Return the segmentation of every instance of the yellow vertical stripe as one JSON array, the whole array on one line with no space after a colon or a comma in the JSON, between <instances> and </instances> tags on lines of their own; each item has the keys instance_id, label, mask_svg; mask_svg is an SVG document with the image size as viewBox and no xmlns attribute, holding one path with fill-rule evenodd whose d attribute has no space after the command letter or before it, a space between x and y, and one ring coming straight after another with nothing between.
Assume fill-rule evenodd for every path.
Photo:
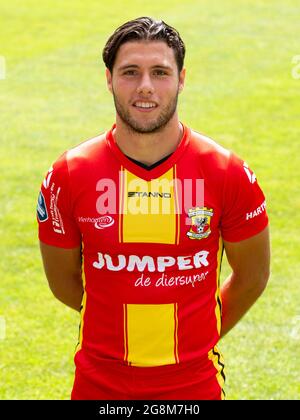
<instances>
[{"instance_id":1,"label":"yellow vertical stripe","mask_svg":"<svg viewBox=\"0 0 300 420\"><path fill-rule=\"evenodd\" d=\"M124 243L140 242L145 243L155 243L176 244L177 239L176 236L176 211L173 176L173 168L172 168L159 178L150 181L146 181L136 176L125 169L124 172L124 187L123 194L124 200L123 231L122 231Z\"/></svg>"},{"instance_id":2,"label":"yellow vertical stripe","mask_svg":"<svg viewBox=\"0 0 300 420\"><path fill-rule=\"evenodd\" d=\"M221 328L221 306L220 308L221 301L220 288L219 281L220 275L221 263L223 251L223 242L221 237L220 235L219 242L219 247L217 255L217 261L216 280L217 284L216 285L216 290L215 297L216 303L215 312L217 323L217 329L220 336Z\"/></svg>"},{"instance_id":3,"label":"yellow vertical stripe","mask_svg":"<svg viewBox=\"0 0 300 420\"><path fill-rule=\"evenodd\" d=\"M176 239L176 245L180 244L179 243L180 237L180 215L179 198L178 194L179 194L177 186L177 166L175 163L174 168L174 178L173 176L174 182L174 193L175 199L176 217L176 226L177 230Z\"/></svg>"},{"instance_id":4,"label":"yellow vertical stripe","mask_svg":"<svg viewBox=\"0 0 300 420\"><path fill-rule=\"evenodd\" d=\"M178 359L177 338L177 304L126 304L127 314L126 319L124 319L125 328L124 329L124 336L125 348L128 348L128 364L136 366L157 366L176 363ZM124 357L126 361L126 350Z\"/></svg>"},{"instance_id":5,"label":"yellow vertical stripe","mask_svg":"<svg viewBox=\"0 0 300 420\"><path fill-rule=\"evenodd\" d=\"M81 304L80 313L81 321L80 319L79 334L79 338L78 343L75 350L75 355L82 347L83 338L84 318L84 313L85 315L87 297L86 290L86 281L84 269L84 257L82 256L82 273L83 289L84 291ZM83 248L82 250L82 254L83 256Z\"/></svg>"},{"instance_id":6,"label":"yellow vertical stripe","mask_svg":"<svg viewBox=\"0 0 300 420\"><path fill-rule=\"evenodd\" d=\"M127 361L128 361L128 348L127 331L127 305L125 304L123 304L124 323L124 360Z\"/></svg>"},{"instance_id":7,"label":"yellow vertical stripe","mask_svg":"<svg viewBox=\"0 0 300 420\"><path fill-rule=\"evenodd\" d=\"M124 178L125 174L124 173L123 166L121 166L119 174L119 243L122 243L122 227L124 208Z\"/></svg>"},{"instance_id":8,"label":"yellow vertical stripe","mask_svg":"<svg viewBox=\"0 0 300 420\"><path fill-rule=\"evenodd\" d=\"M209 351L208 355L208 359L212 361L213 364L217 371L216 376L216 378L221 389L221 398L224 399L225 395L223 389L225 382L225 369L224 360L222 355L218 349L216 345L212 350Z\"/></svg>"},{"instance_id":9,"label":"yellow vertical stripe","mask_svg":"<svg viewBox=\"0 0 300 420\"><path fill-rule=\"evenodd\" d=\"M176 363L179 363L178 346L178 303L175 303L174 313L175 319L175 331L174 335L175 349L175 359Z\"/></svg>"}]
</instances>

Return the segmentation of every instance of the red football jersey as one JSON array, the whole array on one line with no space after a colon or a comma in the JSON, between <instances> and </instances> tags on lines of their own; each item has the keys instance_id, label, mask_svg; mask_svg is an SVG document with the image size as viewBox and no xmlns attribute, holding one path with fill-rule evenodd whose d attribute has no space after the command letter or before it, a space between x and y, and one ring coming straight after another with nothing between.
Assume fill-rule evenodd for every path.
<instances>
[{"instance_id":1,"label":"red football jersey","mask_svg":"<svg viewBox=\"0 0 300 420\"><path fill-rule=\"evenodd\" d=\"M116 360L128 365L141 367L170 365L195 360L208 353L218 341L221 327L221 306L219 280L224 240L234 242L246 239L262 231L268 223L264 196L253 173L246 163L208 138L184 126L184 133L178 148L167 160L150 170L144 169L125 156L117 146L111 130L64 153L54 164L43 181L38 203L39 238L42 242L56 247L69 248L82 246L85 291L82 304L80 334L75 361L79 367L88 358L96 364L98 360Z\"/></svg>"}]
</instances>

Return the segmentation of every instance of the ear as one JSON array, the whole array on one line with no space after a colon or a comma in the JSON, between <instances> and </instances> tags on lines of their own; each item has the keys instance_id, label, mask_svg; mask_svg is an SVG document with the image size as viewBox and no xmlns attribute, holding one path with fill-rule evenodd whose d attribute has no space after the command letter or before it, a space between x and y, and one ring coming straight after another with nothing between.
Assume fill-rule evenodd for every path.
<instances>
[{"instance_id":1,"label":"ear","mask_svg":"<svg viewBox=\"0 0 300 420\"><path fill-rule=\"evenodd\" d=\"M108 68L106 68L106 72L107 86L110 92L112 92L112 74Z\"/></svg>"},{"instance_id":2,"label":"ear","mask_svg":"<svg viewBox=\"0 0 300 420\"><path fill-rule=\"evenodd\" d=\"M179 93L181 93L184 87L186 73L186 69L184 68L183 68L180 73L179 76Z\"/></svg>"}]
</instances>

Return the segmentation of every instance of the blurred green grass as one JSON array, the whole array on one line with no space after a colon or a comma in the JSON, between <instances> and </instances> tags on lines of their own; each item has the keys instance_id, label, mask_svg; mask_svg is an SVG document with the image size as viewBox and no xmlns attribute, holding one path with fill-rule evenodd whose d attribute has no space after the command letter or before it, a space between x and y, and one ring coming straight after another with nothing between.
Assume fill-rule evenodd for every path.
<instances>
[{"instance_id":1,"label":"blurred green grass","mask_svg":"<svg viewBox=\"0 0 300 420\"><path fill-rule=\"evenodd\" d=\"M79 320L77 314L62 305L51 296L43 273L37 244L35 214L36 201L41 181L50 164L66 149L109 128L115 119L112 99L106 89L101 54L104 43L116 26L131 18L148 15L164 19L179 30L187 46L187 86L179 99L181 120L239 154L253 167L267 197L272 239L272 273L269 285L264 295L242 321L220 344L227 363L227 399L298 399L300 394L299 375L299 305L300 245L299 240L300 212L299 183L300 81L292 78L292 57L300 53L299 2L292 0L283 2L276 0L246 2L242 0L162 1L153 0L149 5L136 0L126 3L114 0L108 4L94 0L57 1L13 0L0 4L0 55L6 58L6 80L0 80L0 204L1 261L0 315L6 318L6 339L0 341L0 399L68 399L70 393L74 368L72 360L77 338ZM221 277L226 278L229 267L225 263Z\"/></svg>"}]
</instances>

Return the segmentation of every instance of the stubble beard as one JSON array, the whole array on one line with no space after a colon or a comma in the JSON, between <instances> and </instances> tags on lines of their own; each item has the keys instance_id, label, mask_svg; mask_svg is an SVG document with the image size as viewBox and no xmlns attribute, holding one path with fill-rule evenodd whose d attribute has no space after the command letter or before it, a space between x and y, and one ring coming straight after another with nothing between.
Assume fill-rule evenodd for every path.
<instances>
[{"instance_id":1,"label":"stubble beard","mask_svg":"<svg viewBox=\"0 0 300 420\"><path fill-rule=\"evenodd\" d=\"M121 120L124 122L129 129L131 131L142 134L149 134L161 131L168 123L174 115L177 109L179 90L177 90L176 94L169 102L161 111L159 116L154 120L144 123L140 123L131 115L129 110L124 107L118 100L117 96L113 90L113 94L114 102L116 111Z\"/></svg>"}]
</instances>

